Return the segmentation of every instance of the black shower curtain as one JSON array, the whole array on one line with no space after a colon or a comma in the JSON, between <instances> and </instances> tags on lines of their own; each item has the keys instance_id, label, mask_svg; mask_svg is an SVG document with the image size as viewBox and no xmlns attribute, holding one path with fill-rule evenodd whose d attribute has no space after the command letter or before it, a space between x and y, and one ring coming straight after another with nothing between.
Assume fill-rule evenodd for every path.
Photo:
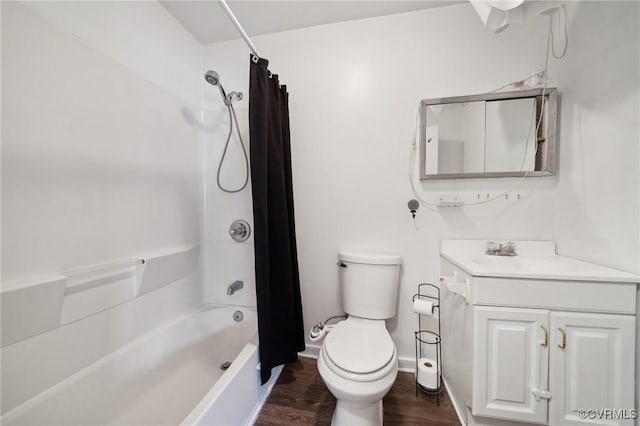
<instances>
[{"instance_id":1,"label":"black shower curtain","mask_svg":"<svg viewBox=\"0 0 640 426\"><path fill-rule=\"evenodd\" d=\"M270 379L272 367L297 360L297 353L305 349L295 231L291 163L288 100L286 86L279 87L278 76L268 72L268 61L264 59L250 62L250 87L249 110L251 172L254 224L254 242L260 361L262 385Z\"/></svg>"}]
</instances>

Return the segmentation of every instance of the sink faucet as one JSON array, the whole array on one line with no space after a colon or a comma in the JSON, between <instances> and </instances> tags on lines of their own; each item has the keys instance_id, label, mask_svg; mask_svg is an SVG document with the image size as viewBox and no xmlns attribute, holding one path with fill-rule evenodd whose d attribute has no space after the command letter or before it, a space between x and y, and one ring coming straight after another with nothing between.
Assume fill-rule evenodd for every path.
<instances>
[{"instance_id":1,"label":"sink faucet","mask_svg":"<svg viewBox=\"0 0 640 426\"><path fill-rule=\"evenodd\" d=\"M504 256L516 256L517 254L515 250L515 243L511 242L507 242L506 244L499 244L491 241L487 243L487 248L485 252L487 255Z\"/></svg>"},{"instance_id":2,"label":"sink faucet","mask_svg":"<svg viewBox=\"0 0 640 426\"><path fill-rule=\"evenodd\" d=\"M232 295L237 291L243 288L244 285L242 280L237 280L230 285L227 290L227 295Z\"/></svg>"}]
</instances>

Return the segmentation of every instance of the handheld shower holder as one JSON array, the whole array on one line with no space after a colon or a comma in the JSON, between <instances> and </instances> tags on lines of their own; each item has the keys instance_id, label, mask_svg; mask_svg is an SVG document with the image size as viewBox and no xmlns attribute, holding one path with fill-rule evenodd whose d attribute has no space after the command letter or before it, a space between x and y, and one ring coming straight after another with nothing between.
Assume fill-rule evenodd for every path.
<instances>
[{"instance_id":1,"label":"handheld shower holder","mask_svg":"<svg viewBox=\"0 0 640 426\"><path fill-rule=\"evenodd\" d=\"M234 99L238 101L241 101L243 98L243 93L241 92L231 91L226 97L225 104L230 105Z\"/></svg>"}]
</instances>

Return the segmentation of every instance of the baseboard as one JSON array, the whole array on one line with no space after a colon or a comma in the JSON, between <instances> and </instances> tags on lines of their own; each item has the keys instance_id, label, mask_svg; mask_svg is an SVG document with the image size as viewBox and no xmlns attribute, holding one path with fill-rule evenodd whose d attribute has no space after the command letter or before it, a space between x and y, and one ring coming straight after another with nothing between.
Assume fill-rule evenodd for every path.
<instances>
[{"instance_id":1,"label":"baseboard","mask_svg":"<svg viewBox=\"0 0 640 426\"><path fill-rule=\"evenodd\" d=\"M272 391L274 386L282 371L283 371L284 365L280 365L272 369L271 377L268 382L264 385L266 388L259 398L253 410L245 423L245 426L253 426L257 420L260 413L267 399Z\"/></svg>"},{"instance_id":2,"label":"baseboard","mask_svg":"<svg viewBox=\"0 0 640 426\"><path fill-rule=\"evenodd\" d=\"M298 355L302 357L309 358L317 359L319 355L320 351L321 345L310 344L306 344L306 348L304 352L299 352Z\"/></svg>"},{"instance_id":3,"label":"baseboard","mask_svg":"<svg viewBox=\"0 0 640 426\"><path fill-rule=\"evenodd\" d=\"M452 393L449 386L447 382L443 376L443 383L452 405L461 425L466 426L465 417L465 411L466 407L460 407L456 399Z\"/></svg>"},{"instance_id":4,"label":"baseboard","mask_svg":"<svg viewBox=\"0 0 640 426\"><path fill-rule=\"evenodd\" d=\"M398 370L404 372L414 373L415 371L416 364L415 363L415 358L402 357L398 357Z\"/></svg>"}]
</instances>

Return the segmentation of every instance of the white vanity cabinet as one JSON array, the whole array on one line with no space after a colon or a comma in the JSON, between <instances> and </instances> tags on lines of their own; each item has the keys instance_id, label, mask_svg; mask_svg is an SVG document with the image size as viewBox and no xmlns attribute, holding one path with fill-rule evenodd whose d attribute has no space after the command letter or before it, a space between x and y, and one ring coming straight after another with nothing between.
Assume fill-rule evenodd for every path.
<instances>
[{"instance_id":1,"label":"white vanity cabinet","mask_svg":"<svg viewBox=\"0 0 640 426\"><path fill-rule=\"evenodd\" d=\"M624 408L628 410L634 407L635 319L633 315L617 315L563 312L551 312L550 319L551 337L549 371L549 386L553 393L550 403L550 424L555 425L573 425L584 424L585 420L579 418L576 413L580 408ZM629 420L609 424L633 424L633 420Z\"/></svg>"},{"instance_id":2,"label":"white vanity cabinet","mask_svg":"<svg viewBox=\"0 0 640 426\"><path fill-rule=\"evenodd\" d=\"M474 307L473 312L473 414L489 417L543 424L547 424L547 401L533 394L536 389L543 391L548 387L548 346L545 342L549 320L549 311L533 309L521 309L490 307Z\"/></svg>"},{"instance_id":3,"label":"white vanity cabinet","mask_svg":"<svg viewBox=\"0 0 640 426\"><path fill-rule=\"evenodd\" d=\"M542 424L554 426L575 425L634 425L631 418L582 419L580 409L625 409L628 416L634 407L635 319L636 276L565 258L545 253L545 270L536 271L526 268L529 261L524 254L520 259L480 259L451 250L443 241L442 259L441 300L444 380L458 414L469 425L513 425ZM563 265L571 274L552 269L552 262L569 262ZM509 264L516 264L517 268L509 269ZM477 260L482 266L476 267L473 263Z\"/></svg>"},{"instance_id":4,"label":"white vanity cabinet","mask_svg":"<svg viewBox=\"0 0 640 426\"><path fill-rule=\"evenodd\" d=\"M633 374L635 321L634 316L547 311L542 309L524 309L475 306L473 310L473 414L483 416L532 423L561 425L585 424L587 420L578 418L577 410L583 408L632 408L634 387ZM625 424L625 422L611 423L602 424Z\"/></svg>"}]
</instances>

